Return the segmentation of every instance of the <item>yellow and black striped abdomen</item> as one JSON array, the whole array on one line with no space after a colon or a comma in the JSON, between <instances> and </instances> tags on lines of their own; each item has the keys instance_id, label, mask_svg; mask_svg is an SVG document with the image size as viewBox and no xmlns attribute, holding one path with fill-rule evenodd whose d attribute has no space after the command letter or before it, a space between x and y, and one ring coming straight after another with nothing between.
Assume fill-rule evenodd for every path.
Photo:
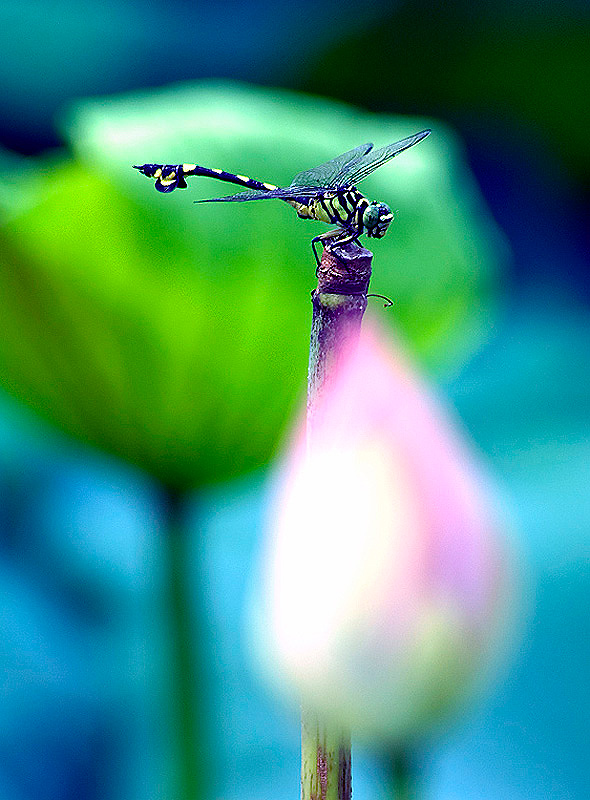
<instances>
[{"instance_id":1,"label":"yellow and black striped abdomen","mask_svg":"<svg viewBox=\"0 0 590 800\"><path fill-rule=\"evenodd\" d=\"M276 185L255 180L243 175L235 174L216 168L208 168L193 164L184 163L175 165L147 164L135 166L141 173L155 180L155 188L161 192L168 193L178 188L187 188L185 177L195 176L211 177L247 188L262 191L272 190L278 188Z\"/></svg>"},{"instance_id":2,"label":"yellow and black striped abdomen","mask_svg":"<svg viewBox=\"0 0 590 800\"><path fill-rule=\"evenodd\" d=\"M214 178L247 188L262 191L273 190L279 188L274 184L256 180L244 175L231 173L217 168L206 168L195 165L182 165L185 176L196 175Z\"/></svg>"}]
</instances>

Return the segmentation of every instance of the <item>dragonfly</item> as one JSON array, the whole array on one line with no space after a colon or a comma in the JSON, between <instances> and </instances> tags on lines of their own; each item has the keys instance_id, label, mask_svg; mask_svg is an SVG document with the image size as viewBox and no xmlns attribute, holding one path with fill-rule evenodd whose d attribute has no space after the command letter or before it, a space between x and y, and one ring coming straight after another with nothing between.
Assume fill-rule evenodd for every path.
<instances>
[{"instance_id":1,"label":"dragonfly","mask_svg":"<svg viewBox=\"0 0 590 800\"><path fill-rule=\"evenodd\" d=\"M270 199L279 199L291 205L296 211L299 218L320 221L337 227L312 238L311 245L318 268L321 263L315 246L320 241L324 247L356 241L363 233L372 238L383 238L395 216L386 203L371 201L357 189L357 184L389 160L426 138L431 133L429 128L376 150L371 142L362 144L320 165L298 173L287 188L241 175L192 164L153 164L133 165L139 172L155 181L155 187L159 192L168 193L174 190L187 188L186 178L192 176L210 177L244 187L245 191L226 196L194 201L198 203L211 202L240 202Z\"/></svg>"}]
</instances>

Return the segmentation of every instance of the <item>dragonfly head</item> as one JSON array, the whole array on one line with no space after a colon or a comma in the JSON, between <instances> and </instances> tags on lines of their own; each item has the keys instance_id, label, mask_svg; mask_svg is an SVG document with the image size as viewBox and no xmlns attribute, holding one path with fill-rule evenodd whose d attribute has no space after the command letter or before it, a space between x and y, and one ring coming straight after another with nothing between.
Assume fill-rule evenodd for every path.
<instances>
[{"instance_id":1,"label":"dragonfly head","mask_svg":"<svg viewBox=\"0 0 590 800\"><path fill-rule=\"evenodd\" d=\"M390 209L385 203L377 202L373 202L368 205L363 214L362 220L366 233L368 237L380 238L384 236L389 226L393 219L393 214Z\"/></svg>"}]
</instances>

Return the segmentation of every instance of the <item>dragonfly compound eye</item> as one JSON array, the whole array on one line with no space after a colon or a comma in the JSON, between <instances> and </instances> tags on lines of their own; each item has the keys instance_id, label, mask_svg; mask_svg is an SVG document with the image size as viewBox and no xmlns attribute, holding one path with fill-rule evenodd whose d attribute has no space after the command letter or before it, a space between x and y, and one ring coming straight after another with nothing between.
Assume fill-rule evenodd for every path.
<instances>
[{"instance_id":1,"label":"dragonfly compound eye","mask_svg":"<svg viewBox=\"0 0 590 800\"><path fill-rule=\"evenodd\" d=\"M384 236L393 218L393 214L390 209L385 203L373 202L366 209L363 215L363 225L366 231L367 237L380 238Z\"/></svg>"}]
</instances>

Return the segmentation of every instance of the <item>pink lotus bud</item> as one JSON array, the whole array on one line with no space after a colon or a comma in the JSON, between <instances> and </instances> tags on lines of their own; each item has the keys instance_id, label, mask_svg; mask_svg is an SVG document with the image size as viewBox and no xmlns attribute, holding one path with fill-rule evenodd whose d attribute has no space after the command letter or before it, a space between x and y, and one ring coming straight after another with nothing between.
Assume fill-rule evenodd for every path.
<instances>
[{"instance_id":1,"label":"pink lotus bud","mask_svg":"<svg viewBox=\"0 0 590 800\"><path fill-rule=\"evenodd\" d=\"M423 733L471 694L498 655L506 631L505 620L512 596L504 547L484 482L470 450L439 404L432 398L402 354L365 328L358 346L348 352L314 406L313 424L308 440L303 429L298 433L280 480L270 528L271 538L263 567L262 588L255 606L255 649L265 672L276 683L303 698L307 706L363 735L399 739Z\"/></svg>"}]
</instances>

